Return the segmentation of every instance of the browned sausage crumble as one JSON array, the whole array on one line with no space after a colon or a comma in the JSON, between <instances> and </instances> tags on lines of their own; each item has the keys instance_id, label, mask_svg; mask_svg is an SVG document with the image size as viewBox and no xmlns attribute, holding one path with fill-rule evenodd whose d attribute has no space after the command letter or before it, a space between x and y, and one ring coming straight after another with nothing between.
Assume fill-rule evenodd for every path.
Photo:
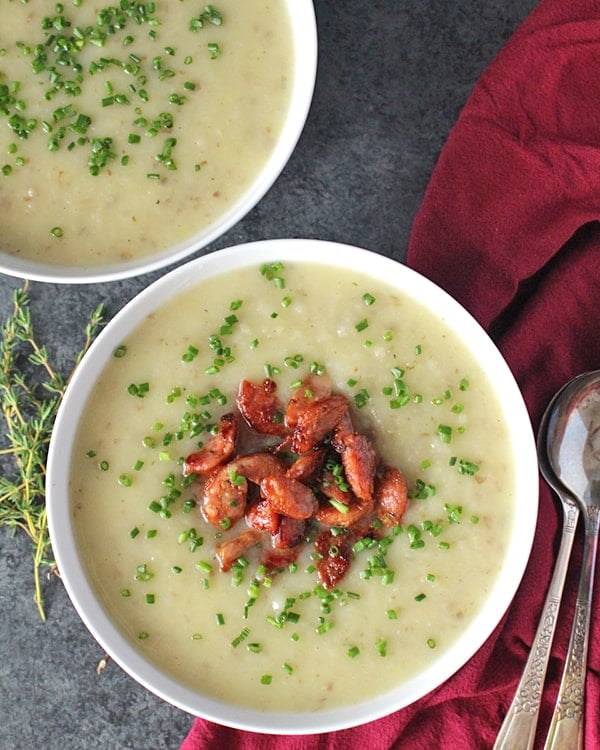
<instances>
[{"instance_id":1,"label":"browned sausage crumble","mask_svg":"<svg viewBox=\"0 0 600 750\"><path fill-rule=\"evenodd\" d=\"M304 379L285 406L280 402L275 382L267 377L261 384L242 380L236 399L237 413L230 412L221 417L215 433L199 450L188 455L183 464L184 475L194 477L194 488L204 519L222 530L244 523L240 533L219 546L216 552L220 568L225 573L251 548L260 546L262 565L271 573L294 562L307 542L313 543L318 556L317 575L324 588L333 589L347 572L352 562L354 541L369 536L377 538L381 528L399 526L407 506L407 486L401 471L380 461L370 437L355 430L350 413L350 403L346 397L332 392L332 384L327 376L311 374Z\"/></svg>"}]
</instances>

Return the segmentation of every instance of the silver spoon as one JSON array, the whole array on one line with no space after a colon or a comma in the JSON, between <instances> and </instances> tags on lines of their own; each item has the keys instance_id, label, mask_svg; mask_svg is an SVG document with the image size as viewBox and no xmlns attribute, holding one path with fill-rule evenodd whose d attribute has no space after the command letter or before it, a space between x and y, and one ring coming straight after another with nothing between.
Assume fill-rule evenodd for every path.
<instances>
[{"instance_id":1,"label":"silver spoon","mask_svg":"<svg viewBox=\"0 0 600 750\"><path fill-rule=\"evenodd\" d=\"M559 481L550 465L546 448L549 417L564 389L561 389L553 398L543 414L538 431L538 446L539 468L548 485L554 490L562 505L562 532L554 569L532 646L514 697L494 744L494 750L529 750L533 748L544 682L568 565L579 515L579 509L574 499Z\"/></svg>"},{"instance_id":2,"label":"silver spoon","mask_svg":"<svg viewBox=\"0 0 600 750\"><path fill-rule=\"evenodd\" d=\"M557 750L561 748L584 748L584 703L589 629L600 516L600 370L581 374L566 385L549 416L547 450L549 463L559 480L578 501L584 520L585 536L581 571L572 630L562 678L553 716L544 750Z\"/></svg>"}]
</instances>

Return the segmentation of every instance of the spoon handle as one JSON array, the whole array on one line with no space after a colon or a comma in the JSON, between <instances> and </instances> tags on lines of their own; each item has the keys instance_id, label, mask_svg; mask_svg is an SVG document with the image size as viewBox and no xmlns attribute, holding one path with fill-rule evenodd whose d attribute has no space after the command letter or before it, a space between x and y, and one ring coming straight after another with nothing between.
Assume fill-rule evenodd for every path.
<instances>
[{"instance_id":1,"label":"spoon handle","mask_svg":"<svg viewBox=\"0 0 600 750\"><path fill-rule=\"evenodd\" d=\"M493 750L529 750L533 747L538 719L541 697L565 579L579 514L577 506L561 497L563 508L563 522L561 538L553 573L534 640L513 700L497 737Z\"/></svg>"},{"instance_id":2,"label":"spoon handle","mask_svg":"<svg viewBox=\"0 0 600 750\"><path fill-rule=\"evenodd\" d=\"M598 539L599 506L587 506L585 516L585 534L583 556L574 620L565 664L558 695L544 750L557 750L568 748L583 750L584 744L584 701L589 631L595 564Z\"/></svg>"}]
</instances>

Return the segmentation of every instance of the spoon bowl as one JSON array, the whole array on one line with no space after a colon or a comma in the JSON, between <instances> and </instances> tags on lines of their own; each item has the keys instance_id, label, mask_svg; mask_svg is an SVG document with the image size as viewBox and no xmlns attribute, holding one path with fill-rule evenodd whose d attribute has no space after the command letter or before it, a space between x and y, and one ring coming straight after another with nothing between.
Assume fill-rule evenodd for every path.
<instances>
[{"instance_id":1,"label":"spoon bowl","mask_svg":"<svg viewBox=\"0 0 600 750\"><path fill-rule=\"evenodd\" d=\"M600 495L597 484L600 479L600 369L580 375L568 383L562 391L548 417L547 451L549 468L559 480L584 506L597 505L600 501Z\"/></svg>"},{"instance_id":2,"label":"spoon bowl","mask_svg":"<svg viewBox=\"0 0 600 750\"><path fill-rule=\"evenodd\" d=\"M548 404L542 416L539 427L537 437L537 447L539 470L544 479L551 489L555 492L562 504L567 503L568 508L574 507L578 513L579 509L578 502L571 492L565 486L554 470L548 451L548 435L550 428L550 422L552 417L554 427L554 422L557 404L563 397L564 392L572 381L565 385L558 391L557 391Z\"/></svg>"}]
</instances>

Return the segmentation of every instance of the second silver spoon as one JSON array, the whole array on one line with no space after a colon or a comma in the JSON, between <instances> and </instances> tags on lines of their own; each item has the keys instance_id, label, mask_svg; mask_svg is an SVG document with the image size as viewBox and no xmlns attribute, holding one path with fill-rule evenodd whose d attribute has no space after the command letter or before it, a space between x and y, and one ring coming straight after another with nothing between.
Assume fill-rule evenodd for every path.
<instances>
[{"instance_id":1,"label":"second silver spoon","mask_svg":"<svg viewBox=\"0 0 600 750\"><path fill-rule=\"evenodd\" d=\"M538 432L538 447L539 467L543 477L559 498L562 508L562 530L552 578L547 593L534 640L514 697L494 745L494 750L532 750L534 743L544 682L568 565L579 515L579 510L575 501L557 479L549 463L546 449L548 420L562 389L553 398L546 409L541 421Z\"/></svg>"}]
</instances>

